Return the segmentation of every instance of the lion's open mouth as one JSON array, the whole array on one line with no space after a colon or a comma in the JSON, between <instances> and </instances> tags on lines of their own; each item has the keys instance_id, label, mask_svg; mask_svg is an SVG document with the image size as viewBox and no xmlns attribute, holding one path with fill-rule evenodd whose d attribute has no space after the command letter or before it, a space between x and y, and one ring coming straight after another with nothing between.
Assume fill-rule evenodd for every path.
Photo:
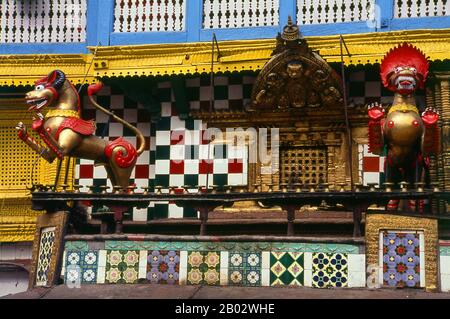
<instances>
[{"instance_id":1,"label":"lion's open mouth","mask_svg":"<svg viewBox=\"0 0 450 319\"><path fill-rule=\"evenodd\" d=\"M396 80L396 85L398 90L412 91L415 90L416 86L416 82L414 78L410 76L404 76L400 75Z\"/></svg>"},{"instance_id":2,"label":"lion's open mouth","mask_svg":"<svg viewBox=\"0 0 450 319\"><path fill-rule=\"evenodd\" d=\"M26 101L28 105L30 105L29 109L28 109L29 111L34 110L38 110L45 106L48 102L48 99L44 98L40 98L36 99L31 99Z\"/></svg>"}]
</instances>

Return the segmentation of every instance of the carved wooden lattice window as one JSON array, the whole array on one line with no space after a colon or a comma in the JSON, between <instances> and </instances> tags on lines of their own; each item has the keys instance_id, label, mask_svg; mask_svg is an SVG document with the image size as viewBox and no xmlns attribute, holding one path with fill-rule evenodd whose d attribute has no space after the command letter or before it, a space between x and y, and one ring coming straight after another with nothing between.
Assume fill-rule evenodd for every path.
<instances>
[{"instance_id":1,"label":"carved wooden lattice window","mask_svg":"<svg viewBox=\"0 0 450 319\"><path fill-rule=\"evenodd\" d=\"M317 184L326 182L327 176L327 153L326 148L300 147L295 148L281 149L280 152L281 165L280 176L280 183L285 183L292 184L296 183L307 184Z\"/></svg>"},{"instance_id":2,"label":"carved wooden lattice window","mask_svg":"<svg viewBox=\"0 0 450 319\"><path fill-rule=\"evenodd\" d=\"M375 2L374 0L297 0L297 20L299 25L314 24L324 24L370 20L374 10Z\"/></svg>"},{"instance_id":3,"label":"carved wooden lattice window","mask_svg":"<svg viewBox=\"0 0 450 319\"><path fill-rule=\"evenodd\" d=\"M186 0L138 0L134 1L124 0L115 0L114 25L114 32L140 32L183 31L185 28L185 10Z\"/></svg>"},{"instance_id":4,"label":"carved wooden lattice window","mask_svg":"<svg viewBox=\"0 0 450 319\"><path fill-rule=\"evenodd\" d=\"M450 0L396 0L394 3L394 17L397 18L427 17L430 16L445 16L450 15Z\"/></svg>"},{"instance_id":5,"label":"carved wooden lattice window","mask_svg":"<svg viewBox=\"0 0 450 319\"><path fill-rule=\"evenodd\" d=\"M226 28L255 27L270 26L279 25L279 10L280 0L203 0L203 28L207 29Z\"/></svg>"}]
</instances>

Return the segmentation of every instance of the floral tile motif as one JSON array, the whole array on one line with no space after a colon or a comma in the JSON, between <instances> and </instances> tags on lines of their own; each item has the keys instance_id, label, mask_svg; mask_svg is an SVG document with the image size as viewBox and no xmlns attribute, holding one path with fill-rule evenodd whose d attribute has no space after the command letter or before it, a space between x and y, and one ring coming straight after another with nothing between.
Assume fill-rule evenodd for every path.
<instances>
[{"instance_id":1,"label":"floral tile motif","mask_svg":"<svg viewBox=\"0 0 450 319\"><path fill-rule=\"evenodd\" d=\"M180 251L153 250L148 252L147 259L147 279L150 283L159 284L179 284Z\"/></svg>"},{"instance_id":2,"label":"floral tile motif","mask_svg":"<svg viewBox=\"0 0 450 319\"><path fill-rule=\"evenodd\" d=\"M36 275L36 286L43 286L47 285L48 277L48 273L50 266L53 249L54 245L55 235L55 227L49 227L42 229L40 241L39 246L38 261Z\"/></svg>"},{"instance_id":3,"label":"floral tile motif","mask_svg":"<svg viewBox=\"0 0 450 319\"><path fill-rule=\"evenodd\" d=\"M67 251L65 265L66 263L66 269L65 280L73 283L78 282L85 284L95 284L97 280L98 256L98 251Z\"/></svg>"},{"instance_id":4,"label":"floral tile motif","mask_svg":"<svg viewBox=\"0 0 450 319\"><path fill-rule=\"evenodd\" d=\"M303 286L304 284L304 253L298 252L271 252L270 259L270 286L288 285Z\"/></svg>"},{"instance_id":5,"label":"floral tile motif","mask_svg":"<svg viewBox=\"0 0 450 319\"><path fill-rule=\"evenodd\" d=\"M228 281L230 285L257 286L261 286L261 269L262 257L260 252L230 252L229 257L228 267L229 271L229 279Z\"/></svg>"},{"instance_id":6,"label":"floral tile motif","mask_svg":"<svg viewBox=\"0 0 450 319\"><path fill-rule=\"evenodd\" d=\"M109 283L130 284L138 282L139 268L139 251L132 250L126 251L113 250L111 251L107 251L106 262L105 283Z\"/></svg>"},{"instance_id":7,"label":"floral tile motif","mask_svg":"<svg viewBox=\"0 0 450 319\"><path fill-rule=\"evenodd\" d=\"M220 252L216 251L211 251L207 252L201 251L194 251L188 253L187 269L187 285L220 285Z\"/></svg>"},{"instance_id":8,"label":"floral tile motif","mask_svg":"<svg viewBox=\"0 0 450 319\"><path fill-rule=\"evenodd\" d=\"M420 287L420 238L418 233L385 233L383 237L383 284L392 287Z\"/></svg>"},{"instance_id":9,"label":"floral tile motif","mask_svg":"<svg viewBox=\"0 0 450 319\"><path fill-rule=\"evenodd\" d=\"M327 253L312 253L312 286L318 288L343 287L348 287L348 261L347 254L335 253L337 254Z\"/></svg>"}]
</instances>

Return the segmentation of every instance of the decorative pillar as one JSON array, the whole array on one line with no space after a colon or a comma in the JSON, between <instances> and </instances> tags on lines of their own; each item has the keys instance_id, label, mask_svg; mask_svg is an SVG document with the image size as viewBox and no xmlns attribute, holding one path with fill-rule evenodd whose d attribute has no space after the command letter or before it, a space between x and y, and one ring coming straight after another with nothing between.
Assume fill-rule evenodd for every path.
<instances>
[{"instance_id":1,"label":"decorative pillar","mask_svg":"<svg viewBox=\"0 0 450 319\"><path fill-rule=\"evenodd\" d=\"M446 74L436 77L440 80L441 104L442 111L441 115L442 119L442 124L441 128L442 132L442 151L441 155L442 161L442 167L443 175L440 180L443 180L443 189L450 190L450 74Z\"/></svg>"}]
</instances>

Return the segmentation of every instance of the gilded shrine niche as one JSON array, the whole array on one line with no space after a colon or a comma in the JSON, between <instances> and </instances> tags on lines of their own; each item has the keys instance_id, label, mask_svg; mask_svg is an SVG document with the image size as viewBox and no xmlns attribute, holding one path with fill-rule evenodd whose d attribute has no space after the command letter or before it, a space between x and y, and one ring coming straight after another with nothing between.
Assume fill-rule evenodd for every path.
<instances>
[{"instance_id":1,"label":"gilded shrine niche","mask_svg":"<svg viewBox=\"0 0 450 319\"><path fill-rule=\"evenodd\" d=\"M328 107L332 108L342 104L343 100L342 96L340 78L332 68L316 53L309 48L306 40L301 37L298 27L293 25L290 18L288 24L284 29L283 33L278 35L276 48L273 52L271 58L261 71L254 85L252 96L252 109L270 109L309 108Z\"/></svg>"},{"instance_id":2,"label":"gilded shrine niche","mask_svg":"<svg viewBox=\"0 0 450 319\"><path fill-rule=\"evenodd\" d=\"M332 176L331 183L345 182L345 168L339 167L338 163L342 163L342 154L341 147L343 143L343 127L338 124L343 122L342 112L343 108L343 97L341 79L320 55L309 48L306 40L302 37L297 26L289 19L288 24L277 38L277 43L271 58L263 68L257 78L253 88L250 110L260 114L259 118L272 117L274 127L280 127L279 171L276 176L271 176L275 184L318 184L327 183Z\"/></svg>"}]
</instances>

